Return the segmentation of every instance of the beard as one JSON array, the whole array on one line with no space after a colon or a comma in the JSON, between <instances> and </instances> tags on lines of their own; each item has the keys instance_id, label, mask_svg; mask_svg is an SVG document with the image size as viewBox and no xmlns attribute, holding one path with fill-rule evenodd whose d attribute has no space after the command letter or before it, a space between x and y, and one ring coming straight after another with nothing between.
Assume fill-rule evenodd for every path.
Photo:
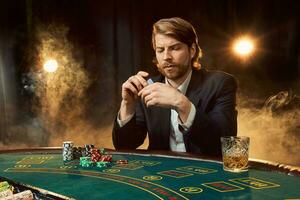
<instances>
[{"instance_id":1,"label":"beard","mask_svg":"<svg viewBox=\"0 0 300 200\"><path fill-rule=\"evenodd\" d=\"M188 73L190 69L190 65L187 63L185 64L178 65L174 64L170 64L166 65L167 64L162 65L158 65L158 71L164 76L168 79L175 81L180 80ZM167 67L168 66L170 67Z\"/></svg>"}]
</instances>

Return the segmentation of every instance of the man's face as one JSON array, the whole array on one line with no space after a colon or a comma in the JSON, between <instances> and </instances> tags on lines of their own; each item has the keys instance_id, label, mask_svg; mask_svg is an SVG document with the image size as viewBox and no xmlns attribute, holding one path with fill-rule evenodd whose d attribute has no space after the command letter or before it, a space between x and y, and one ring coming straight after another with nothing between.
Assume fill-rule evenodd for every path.
<instances>
[{"instance_id":1,"label":"man's face","mask_svg":"<svg viewBox=\"0 0 300 200\"><path fill-rule=\"evenodd\" d=\"M169 36L161 34L155 34L155 50L158 70L165 76L169 79L179 83L183 78L185 78L188 73L191 69L191 60L195 52L194 48L189 48L186 44L179 41Z\"/></svg>"}]
</instances>

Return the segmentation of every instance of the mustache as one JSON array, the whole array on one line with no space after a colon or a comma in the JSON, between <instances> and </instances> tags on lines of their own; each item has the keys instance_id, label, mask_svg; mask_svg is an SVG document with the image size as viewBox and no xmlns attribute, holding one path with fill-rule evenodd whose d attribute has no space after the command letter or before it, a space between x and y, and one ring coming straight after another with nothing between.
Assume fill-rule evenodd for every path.
<instances>
[{"instance_id":1,"label":"mustache","mask_svg":"<svg viewBox=\"0 0 300 200\"><path fill-rule=\"evenodd\" d=\"M178 66L174 63L164 63L161 65L163 68L170 67Z\"/></svg>"}]
</instances>

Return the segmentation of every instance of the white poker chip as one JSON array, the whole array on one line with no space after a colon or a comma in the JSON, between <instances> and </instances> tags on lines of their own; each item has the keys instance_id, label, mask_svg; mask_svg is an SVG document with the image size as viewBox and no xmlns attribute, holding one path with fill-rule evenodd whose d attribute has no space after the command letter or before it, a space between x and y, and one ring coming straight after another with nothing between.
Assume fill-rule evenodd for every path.
<instances>
[{"instance_id":1,"label":"white poker chip","mask_svg":"<svg viewBox=\"0 0 300 200\"><path fill-rule=\"evenodd\" d=\"M149 85L154 83L152 79L150 77L147 81L147 82Z\"/></svg>"}]
</instances>

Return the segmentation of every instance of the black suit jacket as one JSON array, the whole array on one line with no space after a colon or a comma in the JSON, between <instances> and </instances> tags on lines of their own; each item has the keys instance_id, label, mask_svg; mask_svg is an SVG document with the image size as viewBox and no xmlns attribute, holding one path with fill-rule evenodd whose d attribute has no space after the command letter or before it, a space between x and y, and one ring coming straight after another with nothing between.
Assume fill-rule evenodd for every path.
<instances>
[{"instance_id":1,"label":"black suit jacket","mask_svg":"<svg viewBox=\"0 0 300 200\"><path fill-rule=\"evenodd\" d=\"M191 79L187 90L186 95L196 108L196 114L192 125L188 132L184 133L184 141L187 152L208 154L209 155L221 155L221 151L220 136L237 135L237 112L235 108L236 104L236 99L237 81L233 76L223 72L217 71L209 71L202 69L200 70L193 70ZM136 107L136 112L133 118L126 124L120 128L116 120L113 129L113 143L116 149L135 149L141 145L144 141L148 131L149 141L149 150L170 150L169 142L170 134L170 109L152 106L148 108L140 101ZM154 78L154 81L164 82L165 78L162 76Z\"/></svg>"}]
</instances>

